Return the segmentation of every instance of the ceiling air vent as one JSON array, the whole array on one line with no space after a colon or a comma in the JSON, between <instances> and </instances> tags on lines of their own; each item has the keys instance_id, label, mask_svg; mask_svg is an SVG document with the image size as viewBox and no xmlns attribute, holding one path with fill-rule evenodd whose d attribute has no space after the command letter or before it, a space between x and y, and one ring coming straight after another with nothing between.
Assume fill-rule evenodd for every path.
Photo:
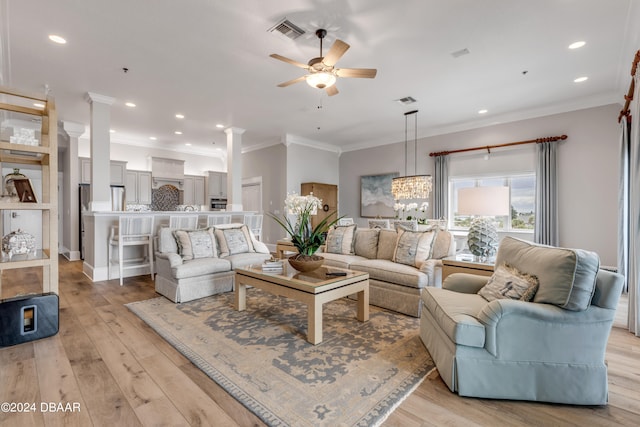
<instances>
[{"instance_id":1,"label":"ceiling air vent","mask_svg":"<svg viewBox=\"0 0 640 427\"><path fill-rule=\"evenodd\" d=\"M288 20L289 19L284 18L282 20L268 30L268 32L279 33L293 40L301 36L305 31Z\"/></svg>"},{"instance_id":2,"label":"ceiling air vent","mask_svg":"<svg viewBox=\"0 0 640 427\"><path fill-rule=\"evenodd\" d=\"M408 96L396 100L396 102L398 102L404 105L412 104L418 101L414 98L410 96Z\"/></svg>"},{"instance_id":3,"label":"ceiling air vent","mask_svg":"<svg viewBox=\"0 0 640 427\"><path fill-rule=\"evenodd\" d=\"M451 53L451 55L453 58L457 58L468 54L471 52L466 48L459 50Z\"/></svg>"}]
</instances>

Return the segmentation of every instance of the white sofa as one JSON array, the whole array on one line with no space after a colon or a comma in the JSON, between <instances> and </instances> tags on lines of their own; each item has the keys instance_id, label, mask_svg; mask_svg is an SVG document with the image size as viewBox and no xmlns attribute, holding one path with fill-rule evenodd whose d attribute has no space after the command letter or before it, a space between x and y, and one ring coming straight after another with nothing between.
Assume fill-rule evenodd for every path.
<instances>
[{"instance_id":1,"label":"white sofa","mask_svg":"<svg viewBox=\"0 0 640 427\"><path fill-rule=\"evenodd\" d=\"M175 303L185 302L219 293L232 291L234 286L234 268L255 264L260 264L265 260L270 258L269 250L264 244L258 241L244 224L226 224L199 230L179 230L162 226L158 231L156 246L156 267L155 290ZM239 238L242 242L234 248L227 244L225 237L234 234L235 242ZM191 251L180 245L181 241L177 236L181 236ZM209 236L205 230L210 230ZM195 245L200 245L199 250Z\"/></svg>"},{"instance_id":2,"label":"white sofa","mask_svg":"<svg viewBox=\"0 0 640 427\"><path fill-rule=\"evenodd\" d=\"M376 228L370 229L351 226L354 230L352 242L343 241L332 245L332 233L343 228L338 226L329 231L327 243L320 254L325 258L324 265L346 268L370 273L370 304L385 308L419 318L421 309L420 299L422 291L425 287L441 287L441 276L442 258L455 255L455 240L449 231L434 228L430 231L420 232ZM402 249L398 252L398 244L411 239L423 242L417 246L430 245L429 248L409 247L405 254L415 250L413 262L403 260L401 255Z\"/></svg>"}]
</instances>

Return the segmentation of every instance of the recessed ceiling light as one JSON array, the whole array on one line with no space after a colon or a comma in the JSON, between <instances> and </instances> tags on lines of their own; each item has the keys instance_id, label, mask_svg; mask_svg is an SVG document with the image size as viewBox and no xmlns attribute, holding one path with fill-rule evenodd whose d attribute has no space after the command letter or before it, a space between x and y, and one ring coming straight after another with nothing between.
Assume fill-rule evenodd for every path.
<instances>
[{"instance_id":1,"label":"recessed ceiling light","mask_svg":"<svg viewBox=\"0 0 640 427\"><path fill-rule=\"evenodd\" d=\"M587 43L584 41L578 41L573 43L568 46L569 49L577 49L582 47Z\"/></svg>"},{"instance_id":2,"label":"recessed ceiling light","mask_svg":"<svg viewBox=\"0 0 640 427\"><path fill-rule=\"evenodd\" d=\"M189 143L185 143L185 146L190 146L193 144Z\"/></svg>"},{"instance_id":3,"label":"recessed ceiling light","mask_svg":"<svg viewBox=\"0 0 640 427\"><path fill-rule=\"evenodd\" d=\"M216 128L224 128L224 125L222 124L216 124Z\"/></svg>"},{"instance_id":4,"label":"recessed ceiling light","mask_svg":"<svg viewBox=\"0 0 640 427\"><path fill-rule=\"evenodd\" d=\"M152 136L149 137L150 140L155 140L153 141L157 140L157 137L153 136Z\"/></svg>"},{"instance_id":5,"label":"recessed ceiling light","mask_svg":"<svg viewBox=\"0 0 640 427\"><path fill-rule=\"evenodd\" d=\"M181 114L176 114L175 117L179 119L184 119L185 116Z\"/></svg>"},{"instance_id":6,"label":"recessed ceiling light","mask_svg":"<svg viewBox=\"0 0 640 427\"><path fill-rule=\"evenodd\" d=\"M110 129L109 133L110 132L111 133L115 133L116 131L114 129Z\"/></svg>"},{"instance_id":7,"label":"recessed ceiling light","mask_svg":"<svg viewBox=\"0 0 640 427\"><path fill-rule=\"evenodd\" d=\"M125 105L129 107L136 107L136 104L132 102L126 102Z\"/></svg>"},{"instance_id":8,"label":"recessed ceiling light","mask_svg":"<svg viewBox=\"0 0 640 427\"><path fill-rule=\"evenodd\" d=\"M175 131L174 133L177 135L182 135L182 132L180 131Z\"/></svg>"},{"instance_id":9,"label":"recessed ceiling light","mask_svg":"<svg viewBox=\"0 0 640 427\"><path fill-rule=\"evenodd\" d=\"M489 111L486 109L482 109L478 111L478 114L485 114Z\"/></svg>"},{"instance_id":10,"label":"recessed ceiling light","mask_svg":"<svg viewBox=\"0 0 640 427\"><path fill-rule=\"evenodd\" d=\"M39 108L44 108L45 106L44 104L40 103L34 103L33 106Z\"/></svg>"},{"instance_id":11,"label":"recessed ceiling light","mask_svg":"<svg viewBox=\"0 0 640 427\"><path fill-rule=\"evenodd\" d=\"M48 36L48 38L52 41L59 44L66 44L67 42L63 37L56 35L53 34Z\"/></svg>"},{"instance_id":12,"label":"recessed ceiling light","mask_svg":"<svg viewBox=\"0 0 640 427\"><path fill-rule=\"evenodd\" d=\"M588 77L584 76L582 77L581 77L574 79L575 84L576 83L580 83L585 81L588 80Z\"/></svg>"}]
</instances>

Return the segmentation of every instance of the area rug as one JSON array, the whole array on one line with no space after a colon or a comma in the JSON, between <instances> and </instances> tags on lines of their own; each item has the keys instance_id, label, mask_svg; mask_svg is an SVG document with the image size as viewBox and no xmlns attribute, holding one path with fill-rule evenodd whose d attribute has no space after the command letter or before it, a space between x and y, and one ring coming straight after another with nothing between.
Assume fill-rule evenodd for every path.
<instances>
[{"instance_id":1,"label":"area rug","mask_svg":"<svg viewBox=\"0 0 640 427\"><path fill-rule=\"evenodd\" d=\"M306 341L307 325L307 309L303 304L253 288L247 290L247 311L238 312L233 308L234 293L226 293L176 305L163 297L127 304L130 309L223 388L270 426L377 426L415 389L435 366L420 339L418 320L371 306L369 322L357 322L355 301L344 299L325 304L323 312L323 342L314 346Z\"/></svg>"}]
</instances>

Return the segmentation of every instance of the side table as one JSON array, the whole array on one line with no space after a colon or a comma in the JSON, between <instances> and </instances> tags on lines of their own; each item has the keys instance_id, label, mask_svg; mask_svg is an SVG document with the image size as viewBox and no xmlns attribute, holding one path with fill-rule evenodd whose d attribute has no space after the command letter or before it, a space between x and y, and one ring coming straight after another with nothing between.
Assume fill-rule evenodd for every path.
<instances>
[{"instance_id":1,"label":"side table","mask_svg":"<svg viewBox=\"0 0 640 427\"><path fill-rule=\"evenodd\" d=\"M442 261L443 266L442 269L442 280L444 281L447 276L454 273L465 273L486 276L491 276L494 271L494 262L485 262L475 261L471 258L467 256L462 256L458 255L458 256L444 258Z\"/></svg>"},{"instance_id":2,"label":"side table","mask_svg":"<svg viewBox=\"0 0 640 427\"><path fill-rule=\"evenodd\" d=\"M298 253L298 249L294 246L290 240L282 239L283 240L278 240L276 244L276 257L280 259L284 259L284 254L285 252L289 252Z\"/></svg>"}]
</instances>

